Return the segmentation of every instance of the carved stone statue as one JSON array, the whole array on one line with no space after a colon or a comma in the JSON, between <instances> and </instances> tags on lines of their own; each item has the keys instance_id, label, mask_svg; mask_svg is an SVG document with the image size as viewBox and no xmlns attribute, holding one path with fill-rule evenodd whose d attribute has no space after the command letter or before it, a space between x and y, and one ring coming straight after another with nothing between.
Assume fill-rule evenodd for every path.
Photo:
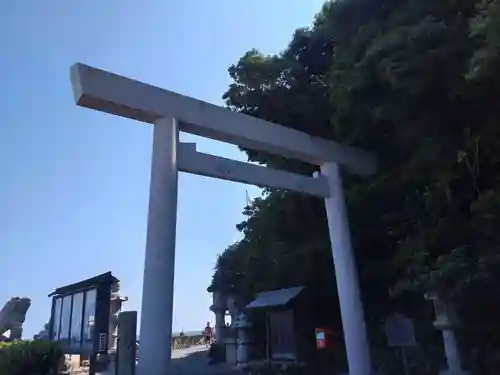
<instances>
[{"instance_id":1,"label":"carved stone statue","mask_svg":"<svg viewBox=\"0 0 500 375\"><path fill-rule=\"evenodd\" d=\"M26 318L26 314L31 304L31 300L28 298L22 298L16 297L9 300L0 311L0 341L21 339L23 330L22 325ZM8 338L3 335L10 330L10 334Z\"/></svg>"}]
</instances>

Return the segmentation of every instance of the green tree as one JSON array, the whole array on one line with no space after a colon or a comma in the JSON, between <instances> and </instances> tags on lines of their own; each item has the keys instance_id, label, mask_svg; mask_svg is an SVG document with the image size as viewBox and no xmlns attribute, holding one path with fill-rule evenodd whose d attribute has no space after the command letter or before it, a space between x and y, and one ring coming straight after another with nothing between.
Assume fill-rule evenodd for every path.
<instances>
[{"instance_id":1,"label":"green tree","mask_svg":"<svg viewBox=\"0 0 500 375\"><path fill-rule=\"evenodd\" d=\"M479 319L494 321L500 294L492 286L500 281L499 247L500 201L499 169L500 165L500 107L496 104L500 89L500 2L491 0L409 0L340 0L325 3L310 28L297 30L287 48L280 54L267 56L252 49L228 70L233 81L224 97L229 108L312 134L361 147L377 155L380 169L376 176L365 180L345 174L346 195L364 302L374 342L380 337L376 327L382 317L396 305L412 314L422 326L422 340L431 340L430 312L421 295L428 290L438 290L457 303L465 320L475 326ZM339 326L334 276L324 209L320 200L281 190L265 190L264 194L244 210L248 218L238 226L244 237L221 254L214 275L212 289L230 285L232 290L248 298L260 290L302 284L321 292L317 299L328 313L332 324ZM268 166L310 175L318 167L252 150L244 150L250 160ZM477 334L468 333L470 345L484 346ZM470 308L471 301L495 313L479 313Z\"/></svg>"}]
</instances>

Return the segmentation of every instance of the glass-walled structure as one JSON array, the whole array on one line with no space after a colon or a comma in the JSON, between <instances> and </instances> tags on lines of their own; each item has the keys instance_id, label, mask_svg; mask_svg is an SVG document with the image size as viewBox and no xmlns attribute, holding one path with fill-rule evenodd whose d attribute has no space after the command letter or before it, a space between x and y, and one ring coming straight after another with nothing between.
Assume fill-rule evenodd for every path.
<instances>
[{"instance_id":1,"label":"glass-walled structure","mask_svg":"<svg viewBox=\"0 0 500 375\"><path fill-rule=\"evenodd\" d=\"M106 351L108 346L111 290L119 281L109 272L104 274L73 284L56 289L50 296L53 298L51 318L49 328L50 339L61 342L67 354L93 354Z\"/></svg>"}]
</instances>

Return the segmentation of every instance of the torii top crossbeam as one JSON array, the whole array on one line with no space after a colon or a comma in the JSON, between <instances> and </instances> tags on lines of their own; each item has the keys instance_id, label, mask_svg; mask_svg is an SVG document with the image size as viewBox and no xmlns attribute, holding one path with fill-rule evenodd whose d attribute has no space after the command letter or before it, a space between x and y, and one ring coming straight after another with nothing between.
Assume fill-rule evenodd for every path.
<instances>
[{"instance_id":1,"label":"torii top crossbeam","mask_svg":"<svg viewBox=\"0 0 500 375\"><path fill-rule=\"evenodd\" d=\"M181 131L237 145L245 148L264 151L304 161L316 165L333 162L346 166L352 173L363 175L373 174L377 168L374 157L366 152L355 148L320 138L289 128L240 113L215 105L150 85L102 70L78 63L71 67L71 79L76 103L81 106L148 123L152 123L160 118L173 117L179 121L179 127Z\"/></svg>"}]
</instances>

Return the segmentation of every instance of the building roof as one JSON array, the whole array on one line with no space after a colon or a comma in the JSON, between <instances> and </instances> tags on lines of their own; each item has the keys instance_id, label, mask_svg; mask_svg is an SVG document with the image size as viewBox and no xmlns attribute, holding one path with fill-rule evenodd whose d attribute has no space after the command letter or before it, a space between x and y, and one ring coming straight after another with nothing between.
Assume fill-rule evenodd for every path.
<instances>
[{"instance_id":1,"label":"building roof","mask_svg":"<svg viewBox=\"0 0 500 375\"><path fill-rule=\"evenodd\" d=\"M275 307L282 306L287 304L296 298L302 291L305 287L299 286L295 287L277 290L263 292L258 294L255 300L249 303L246 307L246 309L252 309L270 307Z\"/></svg>"},{"instance_id":2,"label":"building roof","mask_svg":"<svg viewBox=\"0 0 500 375\"><path fill-rule=\"evenodd\" d=\"M112 284L115 282L120 282L117 278L112 275L111 271L95 276L91 278L87 279L55 289L49 296L50 297L57 295L71 294L81 290L86 289L102 284Z\"/></svg>"}]
</instances>

